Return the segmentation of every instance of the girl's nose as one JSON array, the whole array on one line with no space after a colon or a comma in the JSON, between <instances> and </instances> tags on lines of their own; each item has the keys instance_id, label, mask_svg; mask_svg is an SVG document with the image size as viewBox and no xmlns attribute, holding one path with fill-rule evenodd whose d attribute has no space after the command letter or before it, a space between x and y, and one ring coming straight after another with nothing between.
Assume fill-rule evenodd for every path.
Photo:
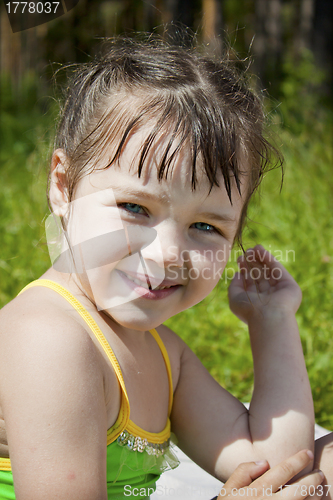
<instances>
[{"instance_id":1,"label":"girl's nose","mask_svg":"<svg viewBox=\"0 0 333 500\"><path fill-rule=\"evenodd\" d=\"M181 268L183 266L185 258L186 250L184 242L184 236L172 225L167 227L165 226L159 228L155 226L155 230L157 231L157 235L154 241L142 251L142 255L145 259L155 261L161 268L167 268L168 266L172 266Z\"/></svg>"}]
</instances>

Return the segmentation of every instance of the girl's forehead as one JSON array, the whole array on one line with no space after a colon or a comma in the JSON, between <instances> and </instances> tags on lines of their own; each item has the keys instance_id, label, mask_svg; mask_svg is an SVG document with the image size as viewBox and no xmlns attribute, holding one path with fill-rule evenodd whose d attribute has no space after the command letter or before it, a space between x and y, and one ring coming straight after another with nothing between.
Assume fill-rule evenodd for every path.
<instances>
[{"instance_id":1,"label":"girl's forehead","mask_svg":"<svg viewBox=\"0 0 333 500\"><path fill-rule=\"evenodd\" d=\"M122 139L121 134L116 137L111 133L103 153L92 167L88 176L92 185L99 189L111 188L116 184L121 185L125 183L134 188L140 186L148 190L169 193L170 198L173 193L181 193L188 198L205 200L208 196L211 200L214 196L218 203L227 193L222 172L214 174L219 185L212 184L205 169L202 154L198 152L195 163L195 175L196 179L195 188L193 186L193 150L190 139L183 140L175 134L174 124L170 123L169 127L161 129L144 153L144 160L140 168L144 146L148 138L150 138L156 124L156 119L147 117L146 123L137 128L133 128L121 149L120 153L114 162L116 152ZM230 174L232 202L240 197L234 177ZM242 194L244 194L247 183L245 176L241 179ZM161 175L161 166L167 156L170 160ZM77 196L81 196L80 189L78 185Z\"/></svg>"},{"instance_id":2,"label":"girl's forehead","mask_svg":"<svg viewBox=\"0 0 333 500\"><path fill-rule=\"evenodd\" d=\"M139 178L140 183L147 184L155 178L159 177L161 164L165 161L166 157L171 158L166 169L160 177L161 182L171 183L176 177L178 182L186 183L191 181L192 169L192 153L189 141L185 141L179 148L180 139L166 130L160 131L154 138L145 150L145 145L151 134L155 124L155 120L150 120L147 124L133 130L126 139L119 152L119 146L122 141L121 133L115 137L110 134L110 139L103 152L97 161L91 163L91 172L113 169L127 173L135 178ZM196 170L201 178L202 160L201 155L198 155L196 162ZM207 182L204 175L202 177L202 184Z\"/></svg>"},{"instance_id":3,"label":"girl's forehead","mask_svg":"<svg viewBox=\"0 0 333 500\"><path fill-rule=\"evenodd\" d=\"M167 166L160 178L162 182L166 181L167 183L176 178L184 183L191 182L193 167L193 153L189 138L184 141L181 136L169 131L174 128L174 124L170 123L170 126L159 131L149 145L149 147L144 150L146 144L150 139L156 123L155 119L150 119L147 123L131 133L127 139L114 165L126 171L131 172L134 176L138 177L138 172L142 155L144 153L144 160L141 167L139 175L143 182L147 183L151 178L159 175L160 169L163 162L167 161ZM201 185L205 185L209 186L209 182L203 166L203 161L202 156L199 152L196 159L196 173ZM118 146L119 142L119 137L114 141L110 141L108 156L109 161L114 156L115 150Z\"/></svg>"},{"instance_id":4,"label":"girl's forehead","mask_svg":"<svg viewBox=\"0 0 333 500\"><path fill-rule=\"evenodd\" d=\"M191 168L189 160L190 152L185 149L175 159L167 176L159 180L158 175L158 158L145 162L140 178L138 175L136 162L128 152L121 155L118 162L105 169L95 170L84 179L78 192L78 197L95 192L112 189L116 200L120 202L130 202L150 206L150 202L159 202L180 209L192 209L197 210L204 205L208 205L212 208L222 207L228 210L238 210L243 204L243 199L238 192L236 183L232 183L232 202L231 204L224 183L222 173L219 177L219 186L211 187L208 179L199 162L198 167L198 180L195 190L191 184Z\"/></svg>"},{"instance_id":5,"label":"girl's forehead","mask_svg":"<svg viewBox=\"0 0 333 500\"><path fill-rule=\"evenodd\" d=\"M202 195L208 196L211 193L226 193L225 181L222 172L215 173L219 185L213 185L209 179L205 169L202 153L197 153L195 169L196 179L196 186L194 190L192 181L193 171L193 152L190 140L185 141L178 150L179 143L177 137L173 138L171 133L166 130L160 133L148 151L146 159L139 177L138 174L138 168L143 144L151 132L151 126L146 126L137 131L130 139L119 158L117 165L119 169L127 171L135 179L140 179L141 184L146 185L154 183L156 186L156 181L165 187L173 189L179 186L192 192L196 191ZM248 183L248 169L244 165L244 174L240 177L241 189L241 196L244 196ZM167 152L173 158L165 171L163 176L159 176L161 163ZM234 176L230 172L230 178L233 196L237 198L240 196ZM240 154L241 159L244 156Z\"/></svg>"},{"instance_id":6,"label":"girl's forehead","mask_svg":"<svg viewBox=\"0 0 333 500\"><path fill-rule=\"evenodd\" d=\"M132 134L126 144L118 158L108 169L109 172L114 169L131 177L133 185L136 183L145 186L156 187L160 184L165 189L180 186L192 190L191 186L192 172L192 153L189 141L184 142L177 152L178 139L170 137L173 136L167 130L160 132L146 152L145 159L139 172L140 159L142 154L143 146L151 132L151 125L147 124ZM200 190L209 190L210 186L207 176L204 171L201 155L198 155L196 162L196 171L200 186ZM160 175L160 167L167 152L172 159L161 177ZM114 148L111 147L110 153L112 154Z\"/></svg>"}]
</instances>

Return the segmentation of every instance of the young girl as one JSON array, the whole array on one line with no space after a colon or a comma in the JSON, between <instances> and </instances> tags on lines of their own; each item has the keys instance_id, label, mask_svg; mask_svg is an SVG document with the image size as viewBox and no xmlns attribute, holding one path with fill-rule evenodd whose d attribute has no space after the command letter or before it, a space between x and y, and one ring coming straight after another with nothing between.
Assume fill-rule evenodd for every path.
<instances>
[{"instance_id":1,"label":"young girl","mask_svg":"<svg viewBox=\"0 0 333 500\"><path fill-rule=\"evenodd\" d=\"M249 201L269 164L271 147L262 136L263 115L260 102L226 63L212 60L194 51L173 47L156 41L145 44L126 41L111 44L106 55L78 69L68 89L51 164L49 194L54 220L61 219L62 235L60 252L54 257L54 241L49 241L54 265L39 279L29 285L0 312L0 405L1 426L0 466L1 498L15 498L22 500L101 500L150 495L162 470L177 465L170 449L170 429L175 433L180 447L204 469L224 481L241 462L267 459L272 466L304 448L313 449L313 406L295 316L301 300L300 288L279 262L258 245L239 261L240 270L230 286L230 307L237 316L248 324L253 353L255 386L250 411L218 384L182 340L162 322L201 301L217 285L235 241L240 239ZM319 485L318 474L310 476Z\"/></svg>"}]
</instances>

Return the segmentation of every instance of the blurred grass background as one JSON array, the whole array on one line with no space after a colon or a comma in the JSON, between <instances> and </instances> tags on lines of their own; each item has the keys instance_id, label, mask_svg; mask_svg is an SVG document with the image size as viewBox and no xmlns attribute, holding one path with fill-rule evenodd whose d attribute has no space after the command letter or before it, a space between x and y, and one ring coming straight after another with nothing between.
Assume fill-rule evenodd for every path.
<instances>
[{"instance_id":1,"label":"blurred grass background","mask_svg":"<svg viewBox=\"0 0 333 500\"><path fill-rule=\"evenodd\" d=\"M281 171L273 171L267 174L261 189L250 209L250 222L244 234L245 247L261 243L278 256L299 283L303 293L303 301L297 316L315 403L316 420L321 425L333 430L333 237L333 184L332 151L333 113L322 99L320 89L321 77L313 65L311 54L305 52L297 64L285 62L285 77L281 86L280 103L267 100L267 111L277 142L285 157L285 173L283 190L280 194ZM48 213L46 198L46 179L57 107L51 98L40 98L39 82L33 72L24 76L19 94L13 90L10 80L3 77L1 81L1 131L2 143L0 151L0 227L1 243L0 266L0 306L4 305L16 295L25 284L41 275L50 265L44 234L44 221ZM253 383L251 354L246 326L230 313L226 296L228 281L225 274L212 294L195 307L170 319L167 324L183 337L219 382L242 401L250 401ZM235 260L228 267L235 268Z\"/></svg>"}]
</instances>

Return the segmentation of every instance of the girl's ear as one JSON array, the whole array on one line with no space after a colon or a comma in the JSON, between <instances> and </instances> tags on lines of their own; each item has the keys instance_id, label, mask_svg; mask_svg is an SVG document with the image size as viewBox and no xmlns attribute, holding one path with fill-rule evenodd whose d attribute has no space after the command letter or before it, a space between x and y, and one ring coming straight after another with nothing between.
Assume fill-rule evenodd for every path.
<instances>
[{"instance_id":1,"label":"girl's ear","mask_svg":"<svg viewBox=\"0 0 333 500\"><path fill-rule=\"evenodd\" d=\"M59 216L65 216L68 208L68 200L67 177L66 173L69 165L69 160L65 152L61 148L54 151L52 156L49 195L49 199L54 213Z\"/></svg>"}]
</instances>

